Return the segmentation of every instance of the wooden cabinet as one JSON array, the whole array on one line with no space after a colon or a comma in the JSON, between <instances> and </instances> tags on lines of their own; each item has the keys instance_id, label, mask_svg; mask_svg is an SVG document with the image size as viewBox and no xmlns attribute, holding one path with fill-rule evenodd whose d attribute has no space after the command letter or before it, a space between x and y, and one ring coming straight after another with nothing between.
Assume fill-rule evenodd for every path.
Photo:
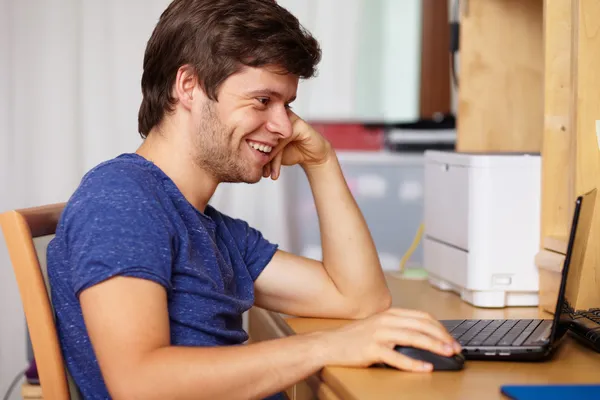
<instances>
[{"instance_id":1,"label":"wooden cabinet","mask_svg":"<svg viewBox=\"0 0 600 400\"><path fill-rule=\"evenodd\" d=\"M461 151L482 152L542 152L542 193L540 234L541 246L536 262L540 268L541 297L545 299L546 309L552 310L551 300L556 293L570 229L575 199L579 195L599 186L600 180L600 46L600 0L464 0L461 12L461 56L457 149ZM577 308L585 308L600 304L600 210L596 210L585 255Z\"/></svg>"},{"instance_id":2,"label":"wooden cabinet","mask_svg":"<svg viewBox=\"0 0 600 400\"><path fill-rule=\"evenodd\" d=\"M564 254L570 229L575 197L598 187L600 179L600 142L597 137L600 126L600 55L600 2L588 0L557 1L545 0L545 100L542 172L542 248ZM596 209L583 262L583 271L580 283L580 294L574 307L586 309L600 304L600 211Z\"/></svg>"},{"instance_id":3,"label":"wooden cabinet","mask_svg":"<svg viewBox=\"0 0 600 400\"><path fill-rule=\"evenodd\" d=\"M539 152L541 148L543 124L543 78L544 74L543 51L543 0L461 0L460 25L459 80L457 126L457 150L469 152Z\"/></svg>"}]
</instances>

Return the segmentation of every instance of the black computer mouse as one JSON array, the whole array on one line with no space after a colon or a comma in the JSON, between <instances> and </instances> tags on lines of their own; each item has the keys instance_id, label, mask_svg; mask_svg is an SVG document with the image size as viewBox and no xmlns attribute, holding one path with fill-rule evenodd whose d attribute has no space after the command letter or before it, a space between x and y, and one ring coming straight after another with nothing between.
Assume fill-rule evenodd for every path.
<instances>
[{"instance_id":1,"label":"black computer mouse","mask_svg":"<svg viewBox=\"0 0 600 400\"><path fill-rule=\"evenodd\" d=\"M429 363L433 365L433 371L455 371L463 369L465 360L464 354L456 354L452 356L445 356L422 349L413 347L396 346L395 350L404 355L411 358Z\"/></svg>"}]
</instances>

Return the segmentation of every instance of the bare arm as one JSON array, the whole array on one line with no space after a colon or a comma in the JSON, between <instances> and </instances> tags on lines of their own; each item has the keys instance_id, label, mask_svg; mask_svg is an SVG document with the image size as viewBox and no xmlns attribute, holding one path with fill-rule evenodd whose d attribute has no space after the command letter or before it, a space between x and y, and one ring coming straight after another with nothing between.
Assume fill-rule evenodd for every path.
<instances>
[{"instance_id":1,"label":"bare arm","mask_svg":"<svg viewBox=\"0 0 600 400\"><path fill-rule=\"evenodd\" d=\"M312 190L319 219L323 253L323 264L328 274L341 294L359 303L371 303L371 312L379 311L390 306L391 298L380 264L376 249L368 227L346 183L335 153L331 152L331 157L324 163L316 166L304 168Z\"/></svg>"},{"instance_id":2,"label":"bare arm","mask_svg":"<svg viewBox=\"0 0 600 400\"><path fill-rule=\"evenodd\" d=\"M283 390L327 365L367 366L375 363L384 362L397 368L416 371L428 371L430 367L401 355L391 349L397 344L421 347L446 355L461 351L439 323L426 314L416 311L392 309L364 320L358 321L337 330L294 336L255 344L224 347L171 347L168 310L165 290L156 283L136 278L115 277L85 290L79 296L87 329L105 382L112 397L116 399L259 399Z\"/></svg>"},{"instance_id":3,"label":"bare arm","mask_svg":"<svg viewBox=\"0 0 600 400\"><path fill-rule=\"evenodd\" d=\"M391 297L380 264L376 249L365 221L346 183L335 153L331 151L328 160L315 166L304 166L313 194L319 219L323 253L323 263L279 251L256 281L256 303L261 306L273 310L301 316L351 318L361 318L386 309L391 305Z\"/></svg>"},{"instance_id":4,"label":"bare arm","mask_svg":"<svg viewBox=\"0 0 600 400\"><path fill-rule=\"evenodd\" d=\"M225 347L176 347L170 345L169 323L165 289L153 282L129 277L117 277L86 290L80 296L85 322L107 386L114 399L164 399L168 398L187 399L235 399L262 398L285 389L321 368L323 363L316 335L297 336L256 344Z\"/></svg>"}]
</instances>

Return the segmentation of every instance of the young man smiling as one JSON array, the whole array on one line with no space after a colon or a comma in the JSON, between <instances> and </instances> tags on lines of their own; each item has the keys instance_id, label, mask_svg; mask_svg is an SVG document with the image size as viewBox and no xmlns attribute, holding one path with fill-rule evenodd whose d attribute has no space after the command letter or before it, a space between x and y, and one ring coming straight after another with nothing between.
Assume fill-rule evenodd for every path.
<instances>
[{"instance_id":1,"label":"young man smiling","mask_svg":"<svg viewBox=\"0 0 600 400\"><path fill-rule=\"evenodd\" d=\"M300 78L311 78L320 59L320 47L291 14L271 0L175 0L163 13L146 47L142 80L143 99L139 114L139 131L145 140L136 153L121 155L89 171L67 204L48 252L49 273L60 341L69 371L85 398L164 399L221 399L262 398L274 395L326 365L367 366L380 361L405 370L426 371L431 367L397 354L392 348L397 344L417 346L448 356L461 350L440 324L422 312L390 308L390 296L368 228L345 183L335 152L324 138L290 110ZM311 185L320 220L323 251L323 263L281 251L245 222L225 216L207 204L220 182L257 182L263 177L279 178L281 166L300 164ZM254 304L275 311L302 316L358 319L342 329L246 345L247 335L242 328L242 314Z\"/></svg>"}]
</instances>

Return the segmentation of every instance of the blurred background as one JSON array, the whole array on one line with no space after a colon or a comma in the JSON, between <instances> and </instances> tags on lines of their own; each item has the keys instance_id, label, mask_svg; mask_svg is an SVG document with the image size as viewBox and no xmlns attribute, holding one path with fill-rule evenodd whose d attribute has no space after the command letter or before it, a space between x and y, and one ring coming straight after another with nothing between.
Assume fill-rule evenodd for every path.
<instances>
[{"instance_id":1,"label":"blurred background","mask_svg":"<svg viewBox=\"0 0 600 400\"><path fill-rule=\"evenodd\" d=\"M454 19L454 1L437 0L278 0L279 4L289 9L322 44L323 54L318 77L301 83L293 110L327 136L337 150L347 180L373 234L384 270L399 270L402 257L416 243L405 267L420 269L423 255L417 234L421 225L423 201L423 150L455 148L455 70L459 59L451 57L448 21ZM0 211L66 201L77 186L84 173L97 164L122 153L135 151L141 142L137 129L137 112L141 100L140 85L143 54L148 37L169 0L0 0ZM321 257L318 223L310 188L300 168L286 168L278 182L264 180L257 185L233 184L220 186L211 203L223 212L244 219L284 249L315 258ZM20 299L4 243L0 243L0 393L4 393L13 377L27 364L26 331Z\"/></svg>"}]
</instances>

